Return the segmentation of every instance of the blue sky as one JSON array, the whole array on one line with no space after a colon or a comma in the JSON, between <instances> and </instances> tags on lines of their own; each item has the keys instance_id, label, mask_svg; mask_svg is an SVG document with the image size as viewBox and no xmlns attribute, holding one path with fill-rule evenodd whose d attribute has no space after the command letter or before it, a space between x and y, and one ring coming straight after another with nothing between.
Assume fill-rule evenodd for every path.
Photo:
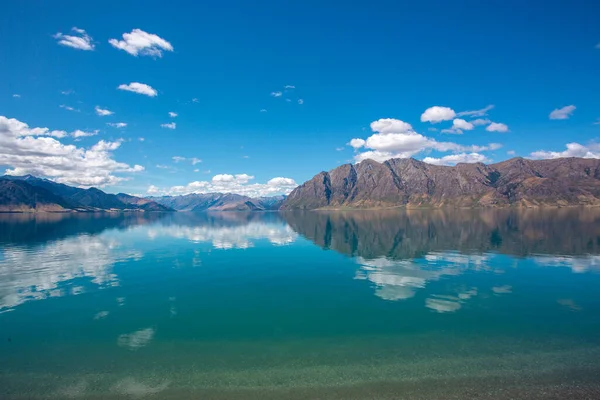
<instances>
[{"instance_id":1,"label":"blue sky","mask_svg":"<svg viewBox=\"0 0 600 400\"><path fill-rule=\"evenodd\" d=\"M3 4L0 19L0 168L14 174L32 173L70 184L101 187L110 192L151 193L182 193L221 190L255 195L285 192L320 172L347 162L409 156L440 164L477 161L496 162L515 156L542 158L565 156L599 157L600 79L600 3L587 1L325 2L320 1L202 2L122 2L101 6L84 2L32 2L8 1ZM100 116L96 108L114 113ZM107 124L127 123L121 128ZM117 89L133 87L137 92Z\"/></svg>"}]
</instances>

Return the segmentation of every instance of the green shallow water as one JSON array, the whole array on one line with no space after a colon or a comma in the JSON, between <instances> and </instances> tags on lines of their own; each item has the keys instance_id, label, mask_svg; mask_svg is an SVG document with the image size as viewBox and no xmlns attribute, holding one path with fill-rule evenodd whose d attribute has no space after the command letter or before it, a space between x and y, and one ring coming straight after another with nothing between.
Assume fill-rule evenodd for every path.
<instances>
[{"instance_id":1,"label":"green shallow water","mask_svg":"<svg viewBox=\"0 0 600 400\"><path fill-rule=\"evenodd\" d=\"M0 215L0 399L119 399L123 398L198 399L600 399L600 211L588 209L555 210L419 211L365 211L361 212L73 215Z\"/></svg>"}]
</instances>

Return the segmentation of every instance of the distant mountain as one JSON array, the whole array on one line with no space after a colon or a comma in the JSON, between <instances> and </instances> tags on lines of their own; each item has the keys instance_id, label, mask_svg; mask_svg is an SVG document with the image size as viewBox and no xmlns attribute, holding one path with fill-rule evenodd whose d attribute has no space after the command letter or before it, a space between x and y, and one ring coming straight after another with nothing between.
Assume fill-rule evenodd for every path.
<instances>
[{"instance_id":1,"label":"distant mountain","mask_svg":"<svg viewBox=\"0 0 600 400\"><path fill-rule=\"evenodd\" d=\"M67 211L71 209L72 205L62 197L58 196L43 188L30 185L24 181L0 179L0 212L28 212L37 211L56 212Z\"/></svg>"},{"instance_id":2,"label":"distant mountain","mask_svg":"<svg viewBox=\"0 0 600 400\"><path fill-rule=\"evenodd\" d=\"M7 212L24 212L47 211L61 212L68 211L88 212L95 211L124 211L128 210L143 211L174 211L169 208L149 200L123 194L116 195L107 193L95 188L83 189L69 186L29 175L23 176L7 176L0 177L0 211Z\"/></svg>"},{"instance_id":3,"label":"distant mountain","mask_svg":"<svg viewBox=\"0 0 600 400\"><path fill-rule=\"evenodd\" d=\"M381 163L368 159L356 165L346 164L328 172L322 172L292 191L281 206L281 210L311 209L410 207L497 207L515 206L520 207L586 205L600 206L600 159L565 158L548 160L528 160L520 158L514 158L497 164L486 165L482 163L458 164L452 167L431 165L414 159L392 159Z\"/></svg>"},{"instance_id":4,"label":"distant mountain","mask_svg":"<svg viewBox=\"0 0 600 400\"><path fill-rule=\"evenodd\" d=\"M236 194L226 193L227 194L217 193L209 193L205 194L193 194L177 196L148 197L148 199L178 211L259 211L278 210L286 196L280 196L253 198Z\"/></svg>"}]
</instances>

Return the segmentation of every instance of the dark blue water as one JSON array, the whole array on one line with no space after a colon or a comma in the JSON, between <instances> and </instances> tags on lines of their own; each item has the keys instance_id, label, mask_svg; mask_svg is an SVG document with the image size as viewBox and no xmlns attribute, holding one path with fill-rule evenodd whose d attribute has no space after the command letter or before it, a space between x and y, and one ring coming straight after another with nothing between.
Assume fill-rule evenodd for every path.
<instances>
[{"instance_id":1,"label":"dark blue water","mask_svg":"<svg viewBox=\"0 0 600 400\"><path fill-rule=\"evenodd\" d=\"M419 211L364 211L360 212L168 214L0 215L0 399L69 398L246 399L278 398L303 399L566 399L600 399L600 210L561 209L557 210Z\"/></svg>"}]
</instances>

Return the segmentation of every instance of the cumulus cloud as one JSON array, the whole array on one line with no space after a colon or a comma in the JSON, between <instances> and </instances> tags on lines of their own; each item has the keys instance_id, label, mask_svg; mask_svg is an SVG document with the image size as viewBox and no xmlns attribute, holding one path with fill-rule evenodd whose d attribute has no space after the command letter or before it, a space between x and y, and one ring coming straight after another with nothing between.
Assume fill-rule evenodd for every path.
<instances>
[{"instance_id":1,"label":"cumulus cloud","mask_svg":"<svg viewBox=\"0 0 600 400\"><path fill-rule=\"evenodd\" d=\"M552 151L547 151L543 150L532 152L530 155L531 158L538 159L551 159L569 157L596 158L600 158L600 144L594 143L585 146L575 142L566 144L566 150L558 152Z\"/></svg>"},{"instance_id":2,"label":"cumulus cloud","mask_svg":"<svg viewBox=\"0 0 600 400\"><path fill-rule=\"evenodd\" d=\"M261 114L262 113L266 113L267 111L267 109L260 109Z\"/></svg>"},{"instance_id":3,"label":"cumulus cloud","mask_svg":"<svg viewBox=\"0 0 600 400\"><path fill-rule=\"evenodd\" d=\"M191 158L190 160L193 166L194 165L195 165L199 163L202 163L202 160L198 158Z\"/></svg>"},{"instance_id":4,"label":"cumulus cloud","mask_svg":"<svg viewBox=\"0 0 600 400\"><path fill-rule=\"evenodd\" d=\"M461 145L451 142L440 142L415 132L410 124L400 120L387 118L375 121L371 123L371 128L375 133L366 139L354 138L348 144L356 149L364 148L368 150L356 154L354 158L357 162L367 159L372 159L381 162L393 158L407 158L424 151L436 150L434 151L459 153L464 152L479 152L489 150L496 148L497 144L491 144L487 146L469 145Z\"/></svg>"},{"instance_id":5,"label":"cumulus cloud","mask_svg":"<svg viewBox=\"0 0 600 400\"><path fill-rule=\"evenodd\" d=\"M509 131L507 124L499 123L492 122L486 127L486 131L493 132L497 132L504 133Z\"/></svg>"},{"instance_id":6,"label":"cumulus cloud","mask_svg":"<svg viewBox=\"0 0 600 400\"><path fill-rule=\"evenodd\" d=\"M19 98L22 96L19 94L13 94L12 97L15 98Z\"/></svg>"},{"instance_id":7,"label":"cumulus cloud","mask_svg":"<svg viewBox=\"0 0 600 400\"><path fill-rule=\"evenodd\" d=\"M304 100L302 99L298 99L298 101L297 101L299 105L300 105L304 104Z\"/></svg>"},{"instance_id":8,"label":"cumulus cloud","mask_svg":"<svg viewBox=\"0 0 600 400\"><path fill-rule=\"evenodd\" d=\"M453 120L453 128L456 129L467 130L471 130L474 128L474 124L466 121L463 119L457 118Z\"/></svg>"},{"instance_id":9,"label":"cumulus cloud","mask_svg":"<svg viewBox=\"0 0 600 400\"><path fill-rule=\"evenodd\" d=\"M486 116L488 112L489 111L494 108L494 105L488 105L482 109L478 110L465 111L457 113L457 116L462 116L479 117Z\"/></svg>"},{"instance_id":10,"label":"cumulus cloud","mask_svg":"<svg viewBox=\"0 0 600 400\"><path fill-rule=\"evenodd\" d=\"M123 128L127 126L127 123L122 122L119 122L115 123L107 123L107 125L116 128Z\"/></svg>"},{"instance_id":11,"label":"cumulus cloud","mask_svg":"<svg viewBox=\"0 0 600 400\"><path fill-rule=\"evenodd\" d=\"M295 86L293 85L286 85L285 84L284 89L295 89Z\"/></svg>"},{"instance_id":12,"label":"cumulus cloud","mask_svg":"<svg viewBox=\"0 0 600 400\"><path fill-rule=\"evenodd\" d=\"M102 140L89 148L76 147L75 145L66 145L55 139L67 136L66 131L52 131L47 128L30 128L27 124L17 120L0 116L0 165L10 166L4 173L11 175L23 175L30 174L49 178L61 183L69 184L83 187L112 185L126 179L115 174L139 172L145 169L139 165L132 166L113 160L113 152L121 146L121 141L109 142Z\"/></svg>"},{"instance_id":13,"label":"cumulus cloud","mask_svg":"<svg viewBox=\"0 0 600 400\"><path fill-rule=\"evenodd\" d=\"M549 119L556 120L561 120L568 119L573 113L576 108L574 105L569 105L564 107L553 110L549 115Z\"/></svg>"},{"instance_id":14,"label":"cumulus cloud","mask_svg":"<svg viewBox=\"0 0 600 400\"><path fill-rule=\"evenodd\" d=\"M362 139L358 138L354 138L353 140L352 138L348 144L349 145L355 149L358 149L362 147L366 144L366 141Z\"/></svg>"},{"instance_id":15,"label":"cumulus cloud","mask_svg":"<svg viewBox=\"0 0 600 400\"><path fill-rule=\"evenodd\" d=\"M491 120L487 119L480 118L473 120L472 120L469 122L475 126L479 126L486 125L491 123Z\"/></svg>"},{"instance_id":16,"label":"cumulus cloud","mask_svg":"<svg viewBox=\"0 0 600 400\"><path fill-rule=\"evenodd\" d=\"M59 106L59 107L69 111L78 112L80 112L80 110L78 109L73 108L73 107L62 104L60 105Z\"/></svg>"},{"instance_id":17,"label":"cumulus cloud","mask_svg":"<svg viewBox=\"0 0 600 400\"><path fill-rule=\"evenodd\" d=\"M119 91L120 90L128 91L148 96L153 97L157 96L157 91L149 85L137 82L132 82L129 84L122 84L118 86Z\"/></svg>"},{"instance_id":18,"label":"cumulus cloud","mask_svg":"<svg viewBox=\"0 0 600 400\"><path fill-rule=\"evenodd\" d=\"M114 114L115 113L107 109L102 109L101 107L97 106L96 105L95 110L96 114L100 116L106 116Z\"/></svg>"},{"instance_id":19,"label":"cumulus cloud","mask_svg":"<svg viewBox=\"0 0 600 400\"><path fill-rule=\"evenodd\" d=\"M178 114L174 112L170 112L168 113L171 118L174 118L178 116Z\"/></svg>"},{"instance_id":20,"label":"cumulus cloud","mask_svg":"<svg viewBox=\"0 0 600 400\"><path fill-rule=\"evenodd\" d=\"M193 193L233 193L252 197L271 196L281 194L288 194L298 185L293 179L282 177L275 177L263 184L259 183L250 183L254 180L254 176L246 174L219 174L214 176L210 181L195 181L183 186L176 186L162 189L152 185L148 189L148 194L159 195L183 195Z\"/></svg>"},{"instance_id":21,"label":"cumulus cloud","mask_svg":"<svg viewBox=\"0 0 600 400\"><path fill-rule=\"evenodd\" d=\"M455 111L448 107L434 106L427 109L421 116L421 121L423 122L438 123L443 121L452 120L456 115Z\"/></svg>"},{"instance_id":22,"label":"cumulus cloud","mask_svg":"<svg viewBox=\"0 0 600 400\"><path fill-rule=\"evenodd\" d=\"M486 163L490 161L490 159L484 155L478 153L472 152L474 153L462 153L444 156L440 158L429 157L425 157L423 161L430 164L439 165L443 165L447 166L451 165L455 165L458 163L475 163L479 162Z\"/></svg>"},{"instance_id":23,"label":"cumulus cloud","mask_svg":"<svg viewBox=\"0 0 600 400\"><path fill-rule=\"evenodd\" d=\"M165 123L160 125L161 127L174 130L175 128L176 130L176 123L174 122L170 122L172 123Z\"/></svg>"},{"instance_id":24,"label":"cumulus cloud","mask_svg":"<svg viewBox=\"0 0 600 400\"><path fill-rule=\"evenodd\" d=\"M129 33L124 33L122 36L124 40L110 39L109 42L115 48L123 50L134 56L143 55L141 56L162 57L163 51L173 51L173 46L166 40L157 35L148 33L139 29L134 29Z\"/></svg>"},{"instance_id":25,"label":"cumulus cloud","mask_svg":"<svg viewBox=\"0 0 600 400\"><path fill-rule=\"evenodd\" d=\"M464 119L457 118L453 120L453 124L451 128L447 129L442 129L441 132L443 133L458 134L462 134L464 129L465 130L470 130L474 129L474 124L470 122L465 121Z\"/></svg>"},{"instance_id":26,"label":"cumulus cloud","mask_svg":"<svg viewBox=\"0 0 600 400\"><path fill-rule=\"evenodd\" d=\"M282 92L280 91L274 91L276 92L271 92L271 96L276 97L280 97L282 96Z\"/></svg>"},{"instance_id":27,"label":"cumulus cloud","mask_svg":"<svg viewBox=\"0 0 600 400\"><path fill-rule=\"evenodd\" d=\"M94 50L94 44L92 43L92 39L85 31L85 30L74 27L72 29L73 35L66 35L59 32L53 36L56 39L58 39L58 44L80 50L89 51Z\"/></svg>"}]
</instances>

